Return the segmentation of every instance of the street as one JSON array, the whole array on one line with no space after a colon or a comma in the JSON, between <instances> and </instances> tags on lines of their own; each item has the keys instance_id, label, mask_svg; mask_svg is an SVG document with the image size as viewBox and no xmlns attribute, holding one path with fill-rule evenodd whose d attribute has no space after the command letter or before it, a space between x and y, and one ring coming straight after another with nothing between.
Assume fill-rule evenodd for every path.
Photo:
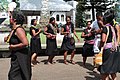
<instances>
[{"instance_id":1,"label":"street","mask_svg":"<svg viewBox=\"0 0 120 80\"><path fill-rule=\"evenodd\" d=\"M40 61L40 64L36 65L33 67L32 68L32 80L100 80L100 76L99 72L95 69L94 68L92 64L94 63L92 61L93 57L89 57L86 64L86 67L83 67L82 64L82 58L81 54L76 54L74 58L74 61L77 63L74 65L70 63L67 65L66 66L63 62L63 55L59 56L57 56L53 59L57 62L56 63L51 65L43 64L46 62L47 58L47 56L40 56L38 57L38 61ZM0 76L0 80L8 80L8 73L10 66L10 58L0 58L0 71L1 69ZM120 79L120 75L118 72L118 80ZM70 55L69 54L67 58L68 60L70 59Z\"/></svg>"}]
</instances>

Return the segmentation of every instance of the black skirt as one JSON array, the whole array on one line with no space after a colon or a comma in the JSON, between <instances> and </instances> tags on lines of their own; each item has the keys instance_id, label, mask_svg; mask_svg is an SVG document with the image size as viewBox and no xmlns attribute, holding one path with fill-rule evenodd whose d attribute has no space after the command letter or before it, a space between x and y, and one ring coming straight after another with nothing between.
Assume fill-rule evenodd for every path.
<instances>
[{"instance_id":1,"label":"black skirt","mask_svg":"<svg viewBox=\"0 0 120 80\"><path fill-rule=\"evenodd\" d=\"M75 43L73 44L71 44L71 38L67 37L64 36L61 48L61 50L65 51L74 50L75 50Z\"/></svg>"},{"instance_id":2,"label":"black skirt","mask_svg":"<svg viewBox=\"0 0 120 80\"><path fill-rule=\"evenodd\" d=\"M56 39L48 39L47 37L46 45L47 43L46 50L46 54L49 56L54 56L59 54L57 47Z\"/></svg>"},{"instance_id":3,"label":"black skirt","mask_svg":"<svg viewBox=\"0 0 120 80\"><path fill-rule=\"evenodd\" d=\"M95 44L89 44L85 43L83 46L82 56L85 57L94 56L93 45Z\"/></svg>"},{"instance_id":4,"label":"black skirt","mask_svg":"<svg viewBox=\"0 0 120 80\"><path fill-rule=\"evenodd\" d=\"M36 53L36 54L40 53L41 49L41 43L40 38L33 37L32 39L31 37L30 49L31 53Z\"/></svg>"},{"instance_id":5,"label":"black skirt","mask_svg":"<svg viewBox=\"0 0 120 80\"><path fill-rule=\"evenodd\" d=\"M11 54L11 67L9 73L8 77L9 75L9 80L14 80L12 79L17 80L22 80L20 79L25 80L31 80L31 73L32 75L31 68L31 54L29 53L29 49L27 48L23 48L21 49L12 51Z\"/></svg>"},{"instance_id":6,"label":"black skirt","mask_svg":"<svg viewBox=\"0 0 120 80\"><path fill-rule=\"evenodd\" d=\"M120 53L117 51L112 52L110 49L109 47L109 49L105 49L103 52L103 64L101 66L100 71L102 74L106 74L107 72L107 74L116 73L120 71L119 69L120 69L119 67L120 63L119 65L120 57Z\"/></svg>"}]
</instances>

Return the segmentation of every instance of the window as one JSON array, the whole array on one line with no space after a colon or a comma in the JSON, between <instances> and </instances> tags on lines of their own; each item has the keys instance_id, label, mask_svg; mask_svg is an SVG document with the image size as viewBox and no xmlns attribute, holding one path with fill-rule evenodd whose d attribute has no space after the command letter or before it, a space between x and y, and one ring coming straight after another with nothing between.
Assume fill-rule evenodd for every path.
<instances>
[{"instance_id":1,"label":"window","mask_svg":"<svg viewBox=\"0 0 120 80\"><path fill-rule=\"evenodd\" d=\"M61 21L64 21L64 15L61 15Z\"/></svg>"},{"instance_id":2,"label":"window","mask_svg":"<svg viewBox=\"0 0 120 80\"><path fill-rule=\"evenodd\" d=\"M57 13L56 17L56 21L59 21L59 15Z\"/></svg>"},{"instance_id":3,"label":"window","mask_svg":"<svg viewBox=\"0 0 120 80\"><path fill-rule=\"evenodd\" d=\"M91 19L91 15L90 14L86 14L86 19Z\"/></svg>"}]
</instances>

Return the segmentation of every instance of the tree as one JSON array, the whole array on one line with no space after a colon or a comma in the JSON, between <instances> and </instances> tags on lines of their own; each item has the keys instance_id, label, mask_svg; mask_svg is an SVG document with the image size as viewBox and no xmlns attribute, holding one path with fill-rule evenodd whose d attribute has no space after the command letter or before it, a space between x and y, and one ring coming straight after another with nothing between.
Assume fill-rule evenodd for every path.
<instances>
[{"instance_id":1,"label":"tree","mask_svg":"<svg viewBox=\"0 0 120 80\"><path fill-rule=\"evenodd\" d=\"M84 14L85 10L85 4L86 4L85 0L81 0L77 3L79 4L76 6L76 27L81 27L85 26L85 22L83 14Z\"/></svg>"},{"instance_id":2,"label":"tree","mask_svg":"<svg viewBox=\"0 0 120 80\"><path fill-rule=\"evenodd\" d=\"M116 1L114 0L77 0L78 2L77 8L76 11L77 11L76 14L76 27L85 26L85 22L86 22L83 15L84 15L84 12L89 9L92 9L92 17L93 15L92 19L94 22L95 18L95 10L94 12L95 8L97 12L98 11L103 12L108 9L107 6L111 5ZM90 3L92 5L87 5L87 3Z\"/></svg>"},{"instance_id":3,"label":"tree","mask_svg":"<svg viewBox=\"0 0 120 80\"><path fill-rule=\"evenodd\" d=\"M8 6L6 5L8 5L8 1L6 0L0 0L0 11L7 11Z\"/></svg>"}]
</instances>

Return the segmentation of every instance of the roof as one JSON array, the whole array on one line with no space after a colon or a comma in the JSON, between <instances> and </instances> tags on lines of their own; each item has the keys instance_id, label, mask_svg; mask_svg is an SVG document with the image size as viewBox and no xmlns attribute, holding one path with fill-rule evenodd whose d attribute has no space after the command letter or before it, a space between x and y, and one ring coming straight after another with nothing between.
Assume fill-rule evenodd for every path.
<instances>
[{"instance_id":1,"label":"roof","mask_svg":"<svg viewBox=\"0 0 120 80\"><path fill-rule=\"evenodd\" d=\"M34 0L36 1L32 0L20 0L20 10L24 10L35 11L41 11L42 5L42 0ZM52 11L71 11L69 10L73 9L73 7L64 1L62 0L49 0L48 5L49 10Z\"/></svg>"}]
</instances>

